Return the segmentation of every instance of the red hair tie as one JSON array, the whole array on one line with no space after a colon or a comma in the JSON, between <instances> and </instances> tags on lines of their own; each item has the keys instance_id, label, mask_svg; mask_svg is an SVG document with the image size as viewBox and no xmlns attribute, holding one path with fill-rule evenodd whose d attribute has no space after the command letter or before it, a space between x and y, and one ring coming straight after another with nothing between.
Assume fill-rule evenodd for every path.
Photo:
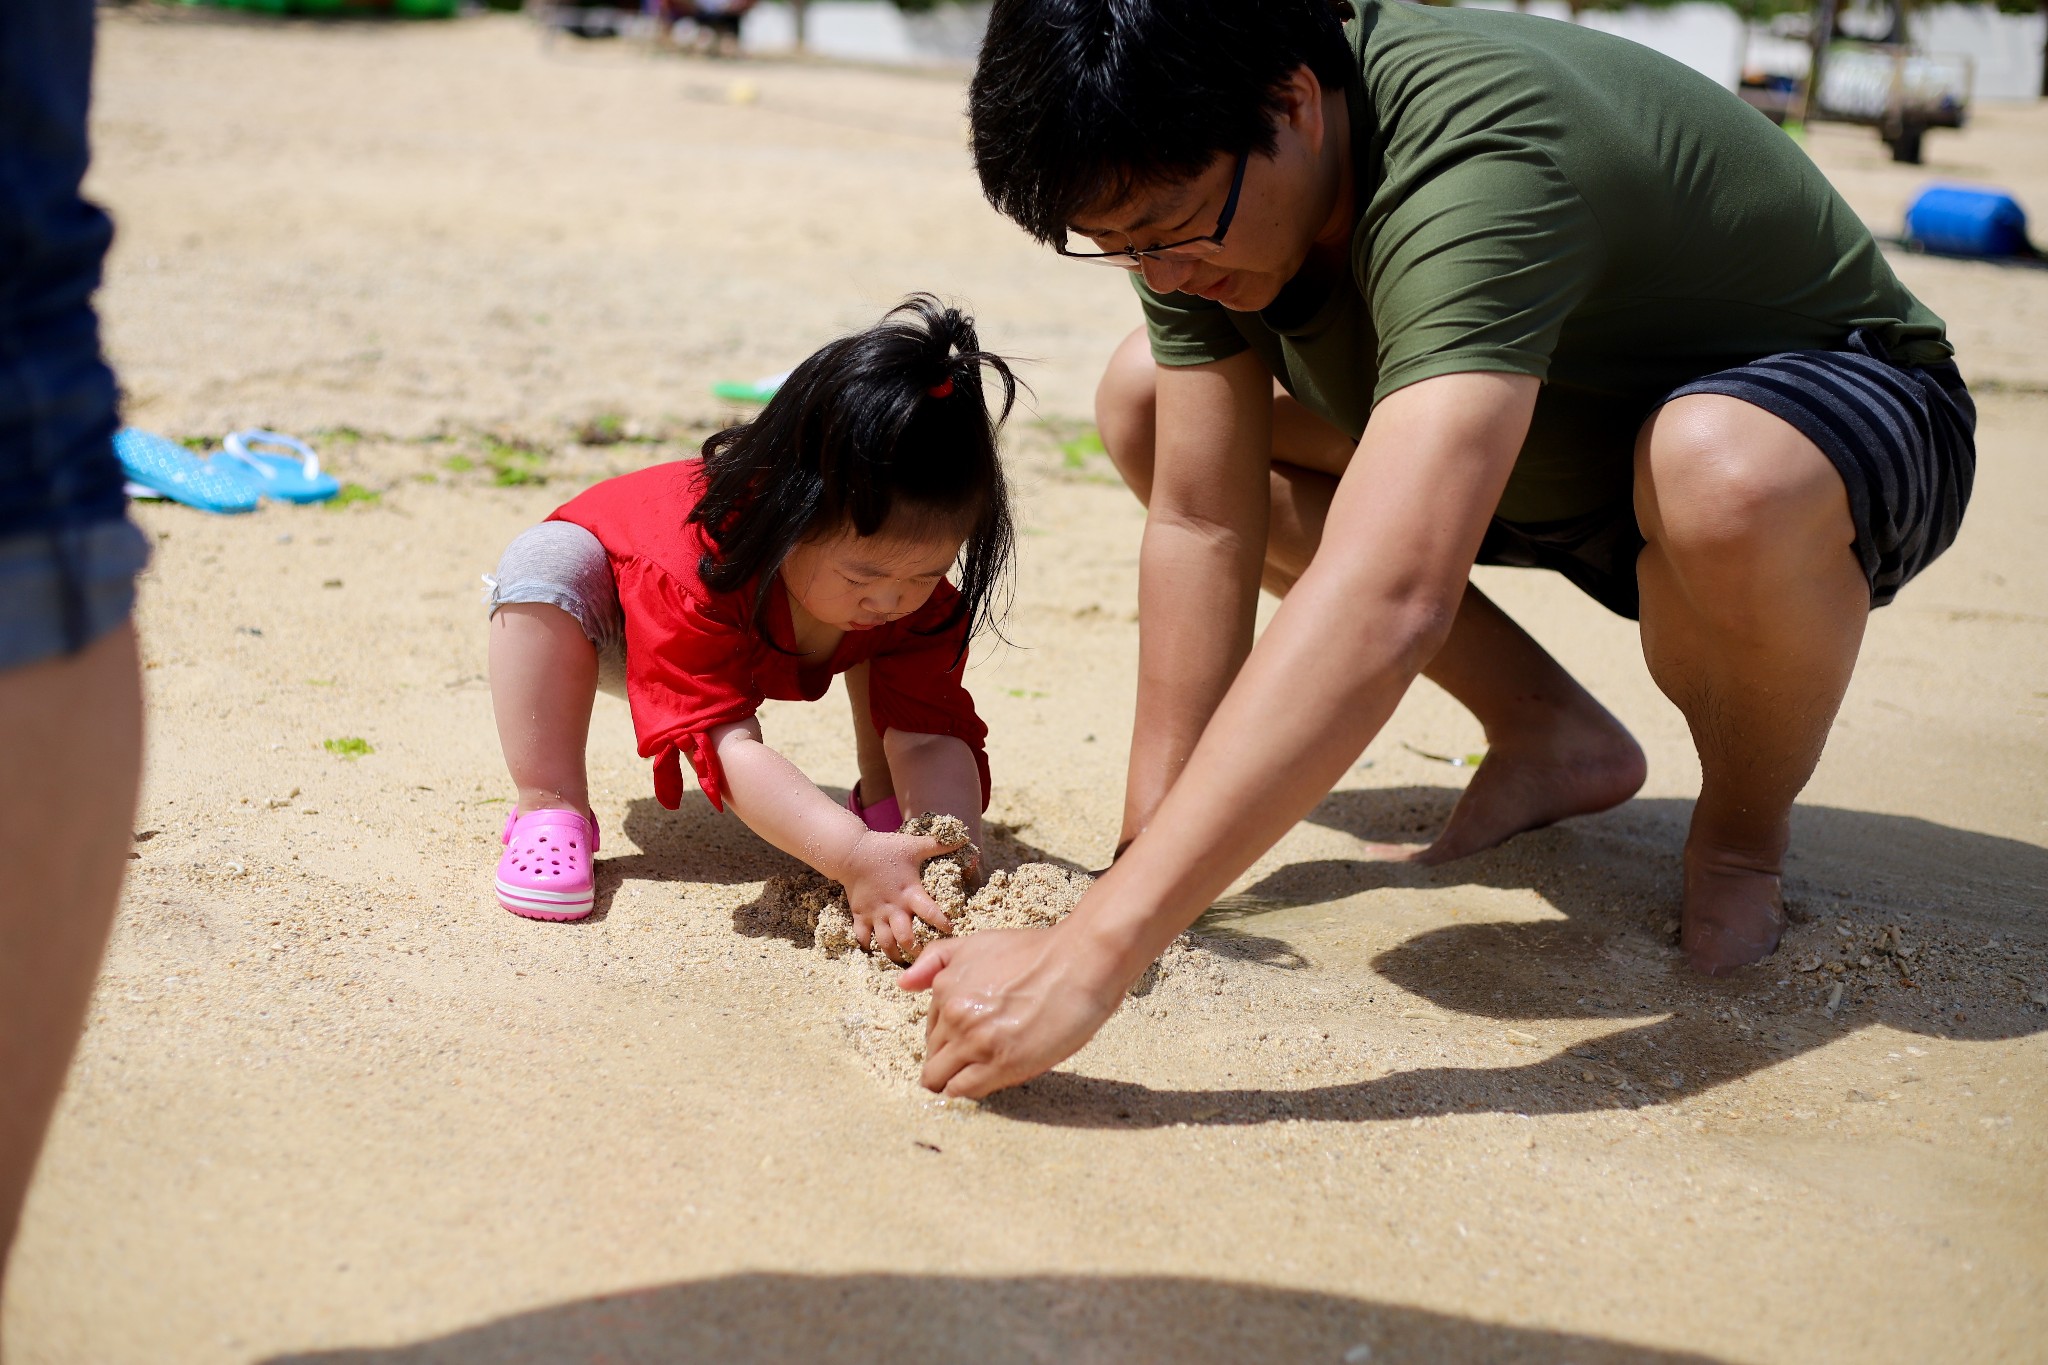
<instances>
[{"instance_id":1,"label":"red hair tie","mask_svg":"<svg viewBox=\"0 0 2048 1365\"><path fill-rule=\"evenodd\" d=\"M942 399L951 395L954 389L954 379L949 375L940 382L927 390L929 396Z\"/></svg>"}]
</instances>

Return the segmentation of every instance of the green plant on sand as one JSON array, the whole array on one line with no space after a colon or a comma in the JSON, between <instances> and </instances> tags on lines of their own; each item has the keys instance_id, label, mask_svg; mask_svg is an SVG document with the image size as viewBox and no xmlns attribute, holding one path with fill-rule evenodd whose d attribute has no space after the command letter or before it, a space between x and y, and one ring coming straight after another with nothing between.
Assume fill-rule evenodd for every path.
<instances>
[{"instance_id":1,"label":"green plant on sand","mask_svg":"<svg viewBox=\"0 0 2048 1365\"><path fill-rule=\"evenodd\" d=\"M337 494L324 504L329 510L341 509L357 504L374 505L381 500L381 492L353 482L345 482L341 487Z\"/></svg>"},{"instance_id":2,"label":"green plant on sand","mask_svg":"<svg viewBox=\"0 0 2048 1365\"><path fill-rule=\"evenodd\" d=\"M1073 470L1084 469L1091 457L1106 455L1106 450L1098 429L1089 426L1072 438L1061 442L1059 446L1064 467Z\"/></svg>"},{"instance_id":3,"label":"green plant on sand","mask_svg":"<svg viewBox=\"0 0 2048 1365\"><path fill-rule=\"evenodd\" d=\"M492 484L501 487L511 487L546 484L547 476L543 468L546 453L529 446L486 435L484 439L483 463L492 471Z\"/></svg>"}]
</instances>

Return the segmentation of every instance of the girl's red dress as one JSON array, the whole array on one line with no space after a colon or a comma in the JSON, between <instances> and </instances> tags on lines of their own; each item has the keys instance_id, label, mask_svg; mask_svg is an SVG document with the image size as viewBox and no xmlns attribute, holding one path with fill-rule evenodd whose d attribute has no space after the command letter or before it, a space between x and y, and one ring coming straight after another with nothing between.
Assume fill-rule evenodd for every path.
<instances>
[{"instance_id":1,"label":"girl's red dress","mask_svg":"<svg viewBox=\"0 0 2048 1365\"><path fill-rule=\"evenodd\" d=\"M876 629L846 632L829 661L807 667L796 657L786 591L771 590L769 620L779 650L755 630L752 591L713 593L699 577L700 559L714 549L704 529L686 520L704 492L701 461L693 459L659 465L601 482L560 507L548 519L573 523L591 531L606 548L624 618L628 699L641 757L653 759L655 791L665 808L678 808L683 788L678 755L687 755L712 806L723 810L724 776L706 734L713 728L753 716L764 699L816 701L835 675L868 661L871 717L877 730L953 736L970 745L980 771L984 806L990 791L985 729L963 684L968 622L945 623L960 595L943 581L920 610Z\"/></svg>"}]
</instances>

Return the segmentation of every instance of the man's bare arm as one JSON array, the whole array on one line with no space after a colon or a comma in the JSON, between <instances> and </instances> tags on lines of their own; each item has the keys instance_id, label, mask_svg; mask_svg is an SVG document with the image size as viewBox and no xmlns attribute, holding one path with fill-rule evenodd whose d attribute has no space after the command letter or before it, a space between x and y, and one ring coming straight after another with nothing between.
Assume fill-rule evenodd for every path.
<instances>
[{"instance_id":1,"label":"man's bare arm","mask_svg":"<svg viewBox=\"0 0 2048 1365\"><path fill-rule=\"evenodd\" d=\"M1250 650L1267 533L1273 379L1250 353L1219 362L1187 368L1159 367L1153 485L1140 562L1140 650L1138 694L1119 849L1141 833L1171 788Z\"/></svg>"},{"instance_id":2,"label":"man's bare arm","mask_svg":"<svg viewBox=\"0 0 2048 1365\"><path fill-rule=\"evenodd\" d=\"M943 941L901 979L907 989L933 989L924 1084L949 1094L979 1096L1038 1074L1077 1050L1113 1011L1130 981L1237 876L1319 801L1391 714L1405 690L1447 636L1481 539L1526 434L1539 383L1527 377L1479 373L1441 376L1399 391L1380 405L1332 504L1322 545L1238 675L1147 829L1058 927Z\"/></svg>"},{"instance_id":3,"label":"man's bare arm","mask_svg":"<svg viewBox=\"0 0 2048 1365\"><path fill-rule=\"evenodd\" d=\"M1098 888L1116 908L1097 925L1133 975L1325 794L1386 721L1405 691L1447 637L1473 560L1527 429L1539 383L1521 375L1463 374L1428 380L1397 392L1381 405L1332 502L1320 551L1281 607L1214 716L1172 793L1162 802L1152 827Z\"/></svg>"}]
</instances>

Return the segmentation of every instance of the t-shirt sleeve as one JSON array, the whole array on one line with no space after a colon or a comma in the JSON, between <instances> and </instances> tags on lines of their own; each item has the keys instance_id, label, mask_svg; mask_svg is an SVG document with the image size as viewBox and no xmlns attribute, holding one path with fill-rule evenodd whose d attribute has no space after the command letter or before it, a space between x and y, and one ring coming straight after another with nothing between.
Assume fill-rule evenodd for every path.
<instances>
[{"instance_id":1,"label":"t-shirt sleeve","mask_svg":"<svg viewBox=\"0 0 2048 1365\"><path fill-rule=\"evenodd\" d=\"M1159 365L1186 367L1223 360L1246 351L1250 346L1221 305L1194 295L1175 293L1162 295L1151 289L1135 271L1129 276L1141 300L1152 354Z\"/></svg>"},{"instance_id":2,"label":"t-shirt sleeve","mask_svg":"<svg viewBox=\"0 0 2048 1365\"><path fill-rule=\"evenodd\" d=\"M1414 382L1444 374L1475 371L1516 373L1545 379L1564 321L1595 283L1605 254L1601 229L1584 198L1542 149L1509 136L1472 131L1444 138L1421 165L1376 195L1354 241L1353 268L1374 320L1379 350L1374 402Z\"/></svg>"},{"instance_id":3,"label":"t-shirt sleeve","mask_svg":"<svg viewBox=\"0 0 2048 1365\"><path fill-rule=\"evenodd\" d=\"M763 698L754 681L755 639L741 620L729 620L656 566L640 560L625 560L614 565L625 619L627 669L626 690L641 757L653 759L657 798L669 809L677 809L683 791L678 757L687 757L713 807L723 810L723 774L706 732L755 714Z\"/></svg>"},{"instance_id":4,"label":"t-shirt sleeve","mask_svg":"<svg viewBox=\"0 0 2048 1365\"><path fill-rule=\"evenodd\" d=\"M987 731L964 684L967 626L964 620L937 635L906 631L870 658L869 685L871 719L880 734L892 729L908 733L946 735L962 740L972 749L979 770L984 810L991 795L991 774L986 752Z\"/></svg>"}]
</instances>

